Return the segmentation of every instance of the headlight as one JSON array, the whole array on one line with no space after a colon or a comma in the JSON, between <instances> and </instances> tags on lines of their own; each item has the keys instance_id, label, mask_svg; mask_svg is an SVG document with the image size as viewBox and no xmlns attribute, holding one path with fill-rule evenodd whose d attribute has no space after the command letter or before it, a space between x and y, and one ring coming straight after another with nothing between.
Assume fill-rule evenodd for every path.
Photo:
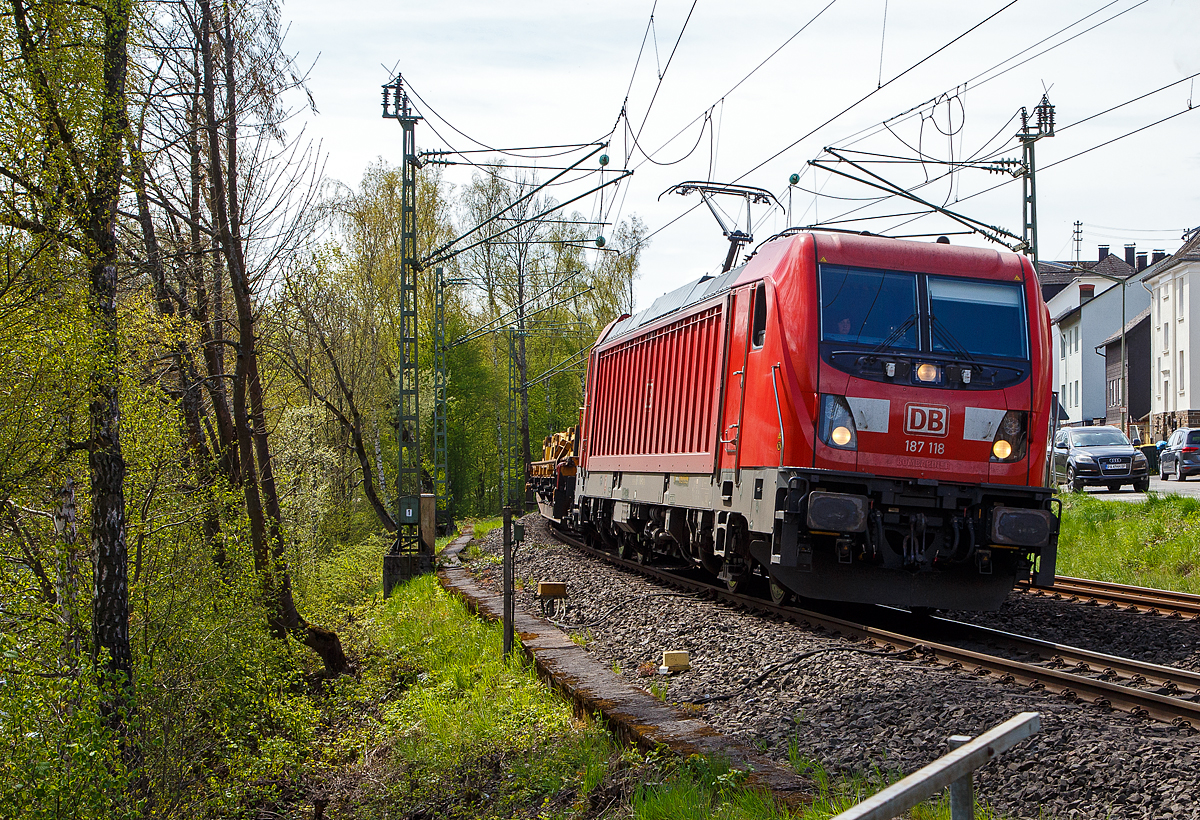
<instances>
[{"instance_id":1,"label":"headlight","mask_svg":"<svg viewBox=\"0 0 1200 820\"><path fill-rule=\"evenodd\" d=\"M1024 458L1026 454L1026 442L1027 414L1022 411L1011 410L1006 412L1002 419L994 439L991 460L997 462L1014 462Z\"/></svg>"},{"instance_id":2,"label":"headlight","mask_svg":"<svg viewBox=\"0 0 1200 820\"><path fill-rule=\"evenodd\" d=\"M1095 460L1093 456L1085 454L1077 454L1075 457L1075 461L1078 463L1095 463Z\"/></svg>"},{"instance_id":3,"label":"headlight","mask_svg":"<svg viewBox=\"0 0 1200 820\"><path fill-rule=\"evenodd\" d=\"M1147 461L1145 454L1140 451L1135 451L1133 458L1134 463L1138 463L1145 464Z\"/></svg>"},{"instance_id":4,"label":"headlight","mask_svg":"<svg viewBox=\"0 0 1200 820\"><path fill-rule=\"evenodd\" d=\"M819 431L820 440L831 447L847 450L857 450L856 428L850 408L845 397L825 394L821 398L821 413Z\"/></svg>"},{"instance_id":5,"label":"headlight","mask_svg":"<svg viewBox=\"0 0 1200 820\"><path fill-rule=\"evenodd\" d=\"M940 372L939 368L935 365L930 363L922 363L917 368L916 374L919 381L929 383L937 382L939 380Z\"/></svg>"}]
</instances>

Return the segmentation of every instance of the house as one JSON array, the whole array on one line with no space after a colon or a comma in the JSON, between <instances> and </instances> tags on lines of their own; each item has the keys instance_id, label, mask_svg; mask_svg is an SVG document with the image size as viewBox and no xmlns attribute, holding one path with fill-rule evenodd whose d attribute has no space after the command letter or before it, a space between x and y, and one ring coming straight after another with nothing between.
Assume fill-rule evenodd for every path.
<instances>
[{"instance_id":1,"label":"house","mask_svg":"<svg viewBox=\"0 0 1200 820\"><path fill-rule=\"evenodd\" d=\"M1144 442L1150 441L1149 430L1151 379L1147 363L1151 361L1150 338L1151 323L1150 318L1151 309L1147 307L1125 325L1123 332L1119 330L1103 341L1095 350L1105 358L1105 391L1107 407L1105 423L1125 430L1132 440ZM1123 341L1128 352L1122 361L1122 345Z\"/></svg>"},{"instance_id":2,"label":"house","mask_svg":"<svg viewBox=\"0 0 1200 820\"><path fill-rule=\"evenodd\" d=\"M1060 404L1067 417L1064 424L1077 425L1103 423L1107 415L1105 362L1094 354L1095 348L1115 332L1119 333L1123 319L1135 316L1149 305L1149 295L1140 284L1134 246L1126 246L1127 262L1109 253L1107 246L1101 246L1098 260L1082 269L1053 272L1056 278L1067 272L1073 276L1066 284L1045 282L1048 277L1039 277L1045 294L1047 285L1056 288L1046 303L1051 317L1054 352L1052 356L1054 389L1058 392Z\"/></svg>"},{"instance_id":3,"label":"house","mask_svg":"<svg viewBox=\"0 0 1200 820\"><path fill-rule=\"evenodd\" d=\"M1153 386L1151 393L1150 430L1152 440L1163 440L1177 427L1200 426L1200 385L1196 357L1200 352L1200 329L1192 319L1200 299L1200 227L1187 233L1183 245L1177 253L1159 261L1146 271L1144 278L1147 288L1152 291L1151 338L1150 358L1144 365L1149 367Z\"/></svg>"}]
</instances>

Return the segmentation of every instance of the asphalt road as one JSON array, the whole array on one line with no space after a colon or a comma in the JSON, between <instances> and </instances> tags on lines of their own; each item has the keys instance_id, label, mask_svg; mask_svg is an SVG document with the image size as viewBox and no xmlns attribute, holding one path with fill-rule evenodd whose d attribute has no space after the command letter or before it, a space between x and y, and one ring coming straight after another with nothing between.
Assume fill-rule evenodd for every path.
<instances>
[{"instance_id":1,"label":"asphalt road","mask_svg":"<svg viewBox=\"0 0 1200 820\"><path fill-rule=\"evenodd\" d=\"M1196 497L1200 497L1200 476L1194 476L1185 481L1163 481L1159 476L1151 476L1149 491L1161 494L1175 494ZM1106 487L1088 487L1084 489L1087 494L1103 499L1126 501L1143 501L1147 496L1143 493L1136 493L1132 491L1131 485L1123 485L1119 492L1110 492Z\"/></svg>"}]
</instances>

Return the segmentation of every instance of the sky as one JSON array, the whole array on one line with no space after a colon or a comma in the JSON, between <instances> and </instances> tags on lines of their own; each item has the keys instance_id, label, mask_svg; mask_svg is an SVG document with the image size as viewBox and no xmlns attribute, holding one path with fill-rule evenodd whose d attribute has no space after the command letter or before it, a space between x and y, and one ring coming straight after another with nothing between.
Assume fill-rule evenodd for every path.
<instances>
[{"instance_id":1,"label":"sky","mask_svg":"<svg viewBox=\"0 0 1200 820\"><path fill-rule=\"evenodd\" d=\"M1082 222L1081 259L1094 259L1100 244L1175 251L1185 230L1200 225L1200 110L1200 90L1188 76L1200 72L1200 0L794 0L790 1L616 0L602 4L560 0L411 2L285 0L286 47L306 67L317 110L300 114L305 136L320 141L329 175L354 188L371 162L400 162L401 128L380 115L381 86L400 72L417 96L419 150L457 150L609 142L604 182L625 168L632 176L571 206L586 218L613 223L637 215L654 233L642 256L637 305L722 265L728 245L717 222L697 197L663 193L684 180L736 182L769 190L780 204L751 206L754 244L791 225L826 224L893 235L946 233L954 243L1001 248L942 216L913 217L922 207L896 198L874 203L878 190L807 164L830 146L851 160L873 154L907 160L861 166L943 207L1013 234L1022 234L1021 181L979 167L1022 155L1015 139L1021 106L1032 112L1045 92L1055 108L1056 133L1035 143L1039 247L1041 259L1074 259L1074 222ZM595 155L566 184L550 190L561 202L601 182ZM535 160L542 181L586 152ZM469 184L472 167L455 165L444 172L451 186ZM727 219L747 220L741 199L721 197ZM824 154L823 164L863 178L865 173ZM885 217L844 223L849 217Z\"/></svg>"}]
</instances>

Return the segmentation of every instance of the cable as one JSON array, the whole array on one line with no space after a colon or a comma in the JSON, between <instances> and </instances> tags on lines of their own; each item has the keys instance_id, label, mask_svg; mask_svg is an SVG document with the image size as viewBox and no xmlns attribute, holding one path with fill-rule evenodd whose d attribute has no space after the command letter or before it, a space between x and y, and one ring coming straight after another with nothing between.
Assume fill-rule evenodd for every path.
<instances>
[{"instance_id":1,"label":"cable","mask_svg":"<svg viewBox=\"0 0 1200 820\"><path fill-rule=\"evenodd\" d=\"M954 87L965 88L991 72L1116 4L1119 0L1112 0L1099 8L1087 14L1039 41ZM1084 30L977 83L973 88L977 88L1070 42L1104 25L1145 4L1148 0L1142 0L1129 8L1121 11L1089 28ZM877 125L869 126L832 145L846 147L850 140L858 141L879 133L880 127L914 115L941 98L948 91L908 109Z\"/></svg>"},{"instance_id":2,"label":"cable","mask_svg":"<svg viewBox=\"0 0 1200 820\"><path fill-rule=\"evenodd\" d=\"M699 0L693 0L691 7L686 18L666 63L658 75L658 81L641 123L634 138L635 144L645 126L656 100L666 74L671 64L697 4ZM653 22L653 13L651 18ZM626 162L628 166L628 157Z\"/></svg>"},{"instance_id":3,"label":"cable","mask_svg":"<svg viewBox=\"0 0 1200 820\"><path fill-rule=\"evenodd\" d=\"M679 131L651 153L655 154L663 149L686 131L689 127L709 113L717 104L725 99L757 72L824 14L824 13L839 0L830 0L827 4L762 61L739 80L700 114L683 126Z\"/></svg>"},{"instance_id":4,"label":"cable","mask_svg":"<svg viewBox=\"0 0 1200 820\"><path fill-rule=\"evenodd\" d=\"M896 75L880 86L871 91L785 147L738 177L734 182L739 182L747 176L793 148L801 142L844 115L883 89L890 85L995 18L1021 0L1010 0L1005 5L962 33Z\"/></svg>"},{"instance_id":5,"label":"cable","mask_svg":"<svg viewBox=\"0 0 1200 820\"><path fill-rule=\"evenodd\" d=\"M1059 127L1058 132L1065 131L1077 125L1079 125L1128 105L1185 82L1193 80L1200 75L1200 71L1179 80L1134 98L1075 122L1068 125ZM1189 99L1188 111L1193 107Z\"/></svg>"},{"instance_id":6,"label":"cable","mask_svg":"<svg viewBox=\"0 0 1200 820\"><path fill-rule=\"evenodd\" d=\"M536 157L530 157L524 152L530 150L538 150L562 147L587 147L604 141L611 135L612 131L598 139L578 146L541 146L532 148L504 149L493 147L466 134L451 123L428 104L416 90L411 81L405 80L406 89L426 108L424 109L430 113L456 133L485 150L498 154L527 159L532 158L551 158L571 154L573 150L540 155ZM438 135L449 147L450 143L439 134ZM460 155L464 152L452 151Z\"/></svg>"},{"instance_id":7,"label":"cable","mask_svg":"<svg viewBox=\"0 0 1200 820\"><path fill-rule=\"evenodd\" d=\"M1041 170L1047 170L1060 164L1116 142L1162 123L1173 119L1196 109L1192 108L1188 108L1131 131L1100 144L1096 145L1072 155L1049 164L1042 166Z\"/></svg>"}]
</instances>

